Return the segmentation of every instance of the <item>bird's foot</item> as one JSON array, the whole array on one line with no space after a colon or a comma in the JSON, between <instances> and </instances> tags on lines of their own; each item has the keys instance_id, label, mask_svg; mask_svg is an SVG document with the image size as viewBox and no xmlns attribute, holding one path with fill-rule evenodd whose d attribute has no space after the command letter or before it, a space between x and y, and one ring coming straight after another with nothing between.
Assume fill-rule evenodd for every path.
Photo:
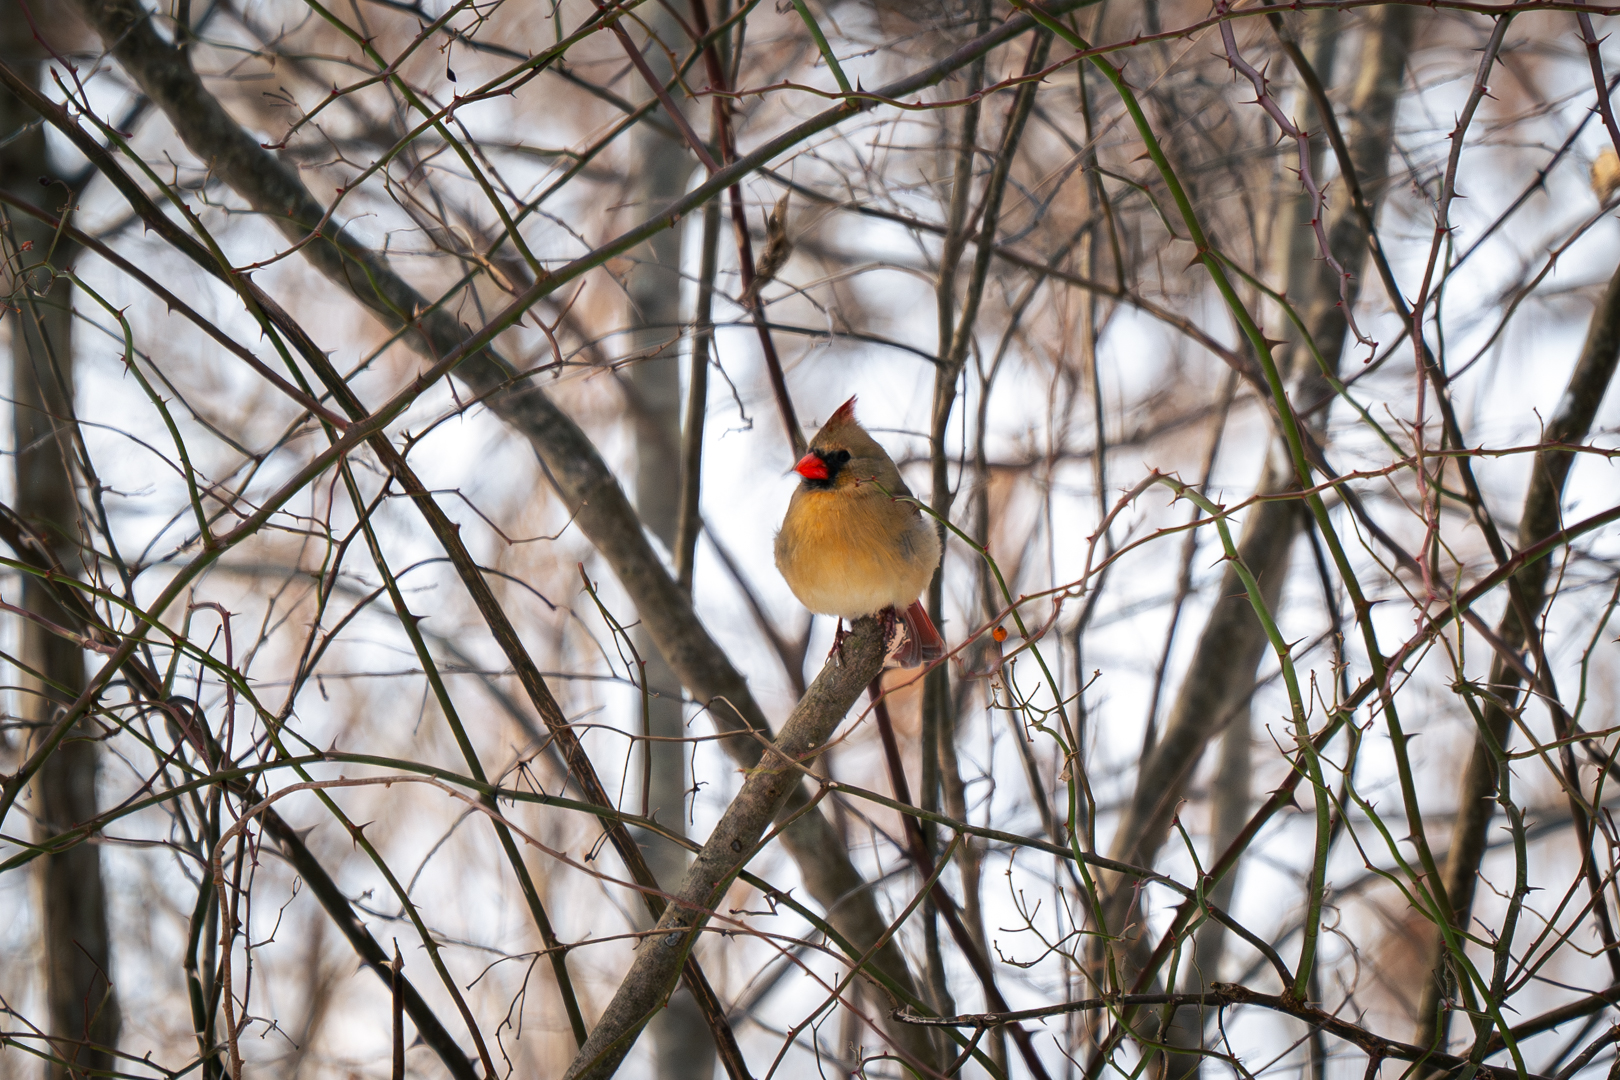
<instances>
[{"instance_id":1,"label":"bird's foot","mask_svg":"<svg viewBox=\"0 0 1620 1080\"><path fill-rule=\"evenodd\" d=\"M839 618L837 622L833 643L828 655L828 659L838 666L842 667L842 647L845 640L852 632L845 629L843 619Z\"/></svg>"}]
</instances>

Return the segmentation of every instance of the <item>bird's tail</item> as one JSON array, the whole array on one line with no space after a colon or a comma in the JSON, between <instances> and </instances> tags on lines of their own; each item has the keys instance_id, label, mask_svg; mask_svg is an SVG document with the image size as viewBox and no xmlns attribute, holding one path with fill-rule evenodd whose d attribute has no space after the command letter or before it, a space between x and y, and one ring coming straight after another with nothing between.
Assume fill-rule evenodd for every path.
<instances>
[{"instance_id":1,"label":"bird's tail","mask_svg":"<svg viewBox=\"0 0 1620 1080\"><path fill-rule=\"evenodd\" d=\"M936 661L945 655L945 642L934 625L922 603L919 599L900 613L900 620L906 627L906 639L894 655L902 667L909 668Z\"/></svg>"}]
</instances>

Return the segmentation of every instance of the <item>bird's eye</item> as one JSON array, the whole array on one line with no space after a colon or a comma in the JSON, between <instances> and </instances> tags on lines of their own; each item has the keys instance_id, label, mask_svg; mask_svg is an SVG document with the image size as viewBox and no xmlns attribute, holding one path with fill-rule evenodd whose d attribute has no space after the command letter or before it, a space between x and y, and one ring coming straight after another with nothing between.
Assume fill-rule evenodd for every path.
<instances>
[{"instance_id":1,"label":"bird's eye","mask_svg":"<svg viewBox=\"0 0 1620 1080\"><path fill-rule=\"evenodd\" d=\"M850 454L847 450L839 449L828 455L827 460L831 463L842 465L850 460Z\"/></svg>"}]
</instances>

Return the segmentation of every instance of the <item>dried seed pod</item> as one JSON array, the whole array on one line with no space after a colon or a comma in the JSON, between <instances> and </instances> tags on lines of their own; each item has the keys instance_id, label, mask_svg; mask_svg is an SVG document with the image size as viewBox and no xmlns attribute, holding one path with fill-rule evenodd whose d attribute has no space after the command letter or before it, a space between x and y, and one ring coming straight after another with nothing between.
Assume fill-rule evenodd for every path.
<instances>
[{"instance_id":1,"label":"dried seed pod","mask_svg":"<svg viewBox=\"0 0 1620 1080\"><path fill-rule=\"evenodd\" d=\"M760 290L772 281L788 260L792 252L792 244L787 234L786 219L790 192L784 193L766 219L766 241L756 264L754 277L741 298L742 306L750 308L757 306Z\"/></svg>"}]
</instances>

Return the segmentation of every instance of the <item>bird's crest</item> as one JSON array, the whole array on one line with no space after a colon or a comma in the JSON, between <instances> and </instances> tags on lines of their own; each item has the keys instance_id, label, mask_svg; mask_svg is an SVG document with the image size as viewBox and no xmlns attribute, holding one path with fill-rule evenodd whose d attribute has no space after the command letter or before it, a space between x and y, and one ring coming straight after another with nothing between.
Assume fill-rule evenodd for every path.
<instances>
[{"instance_id":1,"label":"bird's crest","mask_svg":"<svg viewBox=\"0 0 1620 1080\"><path fill-rule=\"evenodd\" d=\"M856 396L852 395L849 399L840 406L828 419L823 426L825 428L838 426L844 424L855 423L855 412Z\"/></svg>"}]
</instances>

